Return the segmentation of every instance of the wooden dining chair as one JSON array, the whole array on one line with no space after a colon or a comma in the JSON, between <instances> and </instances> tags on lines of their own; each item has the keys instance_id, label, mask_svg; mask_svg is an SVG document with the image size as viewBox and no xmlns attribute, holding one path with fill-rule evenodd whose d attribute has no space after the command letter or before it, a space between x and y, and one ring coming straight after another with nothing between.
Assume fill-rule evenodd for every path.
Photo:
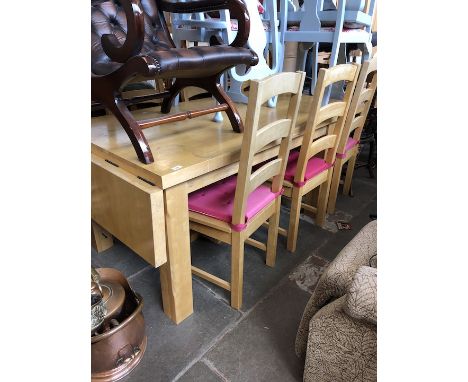
<instances>
[{"instance_id":1,"label":"wooden dining chair","mask_svg":"<svg viewBox=\"0 0 468 382\"><path fill-rule=\"evenodd\" d=\"M344 164L348 162L343 189L343 194L347 196L350 192L353 174L359 150L359 142L375 92L377 88L377 54L369 61L364 62L361 68L359 76L347 115L342 135L338 146L332 179L327 211L329 213L334 213L335 209L338 190L342 171Z\"/></svg>"},{"instance_id":2,"label":"wooden dining chair","mask_svg":"<svg viewBox=\"0 0 468 382\"><path fill-rule=\"evenodd\" d=\"M231 292L231 307L240 309L242 302L244 254L244 242L266 251L266 265L273 267L275 263L277 238L283 180L289 152L292 129L295 125L305 77L305 72L288 73L284 72L273 75L262 80L251 80L250 85L249 100L246 113L244 134L241 148L239 170L237 174L189 194L189 209L190 229L231 245L231 278L229 282L198 268L192 266L192 273L217 285ZM273 97L285 93L291 94L286 118L275 120L260 128L259 121L262 105ZM253 166L255 154L274 142L280 141L278 156L270 161ZM269 224L267 245L249 237L267 220ZM265 184L269 179L273 179L270 185Z\"/></svg>"},{"instance_id":3,"label":"wooden dining chair","mask_svg":"<svg viewBox=\"0 0 468 382\"><path fill-rule=\"evenodd\" d=\"M359 72L359 64L341 64L328 69L320 68L317 84L311 104L311 110L308 118L300 151L292 151L289 156L283 184L285 189L284 196L291 198L291 210L288 231L281 230L280 233L287 235L287 249L293 253L296 248L300 212L301 207L310 212L315 213L315 223L322 227L324 223L328 197L337 148L345 121L345 117L348 110ZM346 85L346 90L342 101L332 102L322 106L325 88L339 81L344 81ZM302 197L318 187L319 188L317 208L302 202ZM326 135L314 140L317 127L327 122L330 121Z\"/></svg>"}]
</instances>

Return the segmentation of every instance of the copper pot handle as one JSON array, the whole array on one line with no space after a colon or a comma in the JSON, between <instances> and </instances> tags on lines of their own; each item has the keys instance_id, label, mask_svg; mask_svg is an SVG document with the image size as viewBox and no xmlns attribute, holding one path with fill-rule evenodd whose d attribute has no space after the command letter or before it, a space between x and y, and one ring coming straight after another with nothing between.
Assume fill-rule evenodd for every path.
<instances>
[{"instance_id":1,"label":"copper pot handle","mask_svg":"<svg viewBox=\"0 0 468 382\"><path fill-rule=\"evenodd\" d=\"M133 360L140 352L142 350L137 346L133 346L129 344L128 344L121 348L118 353L119 357L116 361L116 367L118 367L124 364L126 364Z\"/></svg>"}]
</instances>

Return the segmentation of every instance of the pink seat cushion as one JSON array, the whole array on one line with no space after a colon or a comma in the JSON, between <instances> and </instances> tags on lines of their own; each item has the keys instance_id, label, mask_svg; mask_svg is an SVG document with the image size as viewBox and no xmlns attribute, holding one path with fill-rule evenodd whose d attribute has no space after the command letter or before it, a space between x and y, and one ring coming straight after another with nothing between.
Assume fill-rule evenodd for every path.
<instances>
[{"instance_id":1,"label":"pink seat cushion","mask_svg":"<svg viewBox=\"0 0 468 382\"><path fill-rule=\"evenodd\" d=\"M231 223L234 203L234 199L237 181L237 175L235 175L217 182L204 188L191 193L188 200L189 210L226 222ZM275 193L271 192L270 186L261 185L249 195L245 214L247 222L278 196L283 192ZM241 231L246 228L246 224L240 224L236 225L230 224L235 231Z\"/></svg>"},{"instance_id":2,"label":"pink seat cushion","mask_svg":"<svg viewBox=\"0 0 468 382\"><path fill-rule=\"evenodd\" d=\"M360 142L350 137L348 137L348 139L344 149L344 153L337 153L337 155L336 156L341 159L344 158L347 152L354 147Z\"/></svg>"},{"instance_id":3,"label":"pink seat cushion","mask_svg":"<svg viewBox=\"0 0 468 382\"><path fill-rule=\"evenodd\" d=\"M294 183L294 178L297 167L297 163L299 156L299 151L291 151L288 159L288 163L285 174L285 180L292 182L297 186L301 187L309 180L318 175L329 168L333 166L333 164L328 163L323 159L317 157L313 157L308 161L304 179L304 182Z\"/></svg>"}]
</instances>

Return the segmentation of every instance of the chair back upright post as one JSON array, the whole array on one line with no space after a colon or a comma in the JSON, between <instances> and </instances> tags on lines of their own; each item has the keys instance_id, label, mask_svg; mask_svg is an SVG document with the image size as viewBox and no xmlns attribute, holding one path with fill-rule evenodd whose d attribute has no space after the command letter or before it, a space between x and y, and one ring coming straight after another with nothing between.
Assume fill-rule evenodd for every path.
<instances>
[{"instance_id":1,"label":"chair back upright post","mask_svg":"<svg viewBox=\"0 0 468 382\"><path fill-rule=\"evenodd\" d=\"M277 193L281 192L290 146L292 130L296 123L305 76L305 72L285 72L274 75L261 80L250 80L249 100L246 114L244 136L241 149L240 164L237 183L232 220L232 224L245 224L245 211L249 195L260 185L272 178L271 188L272 192ZM262 105L274 96L289 93L291 97L286 117L259 127L259 120ZM277 140L281 140L278 157L264 164L252 173L253 159L256 153L260 151L266 146Z\"/></svg>"},{"instance_id":2,"label":"chair back upright post","mask_svg":"<svg viewBox=\"0 0 468 382\"><path fill-rule=\"evenodd\" d=\"M337 150L337 146L340 140L344 125L346 116L350 105L350 100L354 91L359 71L359 65L355 64L341 64L328 69L320 68L315 94L312 100L311 111L307 122L303 140L300 151L297 169L294 180L298 184L304 182L304 178L308 160L320 152L325 151L324 159L328 163L332 164L335 160ZM346 90L342 101L332 102L322 106L322 102L326 87L340 81L347 81ZM331 120L337 118L336 122L329 128L325 136L315 140L314 138L317 126L328 120Z\"/></svg>"},{"instance_id":3,"label":"chair back upright post","mask_svg":"<svg viewBox=\"0 0 468 382\"><path fill-rule=\"evenodd\" d=\"M350 191L352 178L358 153L358 145L377 87L377 55L376 55L369 61L364 62L361 68L349 109L347 113L345 124L343 130L337 149L337 158L334 170L331 187L327 212L334 213L342 169L344 164L349 161L343 189L343 192L346 196ZM353 144L348 144L349 140Z\"/></svg>"}]
</instances>

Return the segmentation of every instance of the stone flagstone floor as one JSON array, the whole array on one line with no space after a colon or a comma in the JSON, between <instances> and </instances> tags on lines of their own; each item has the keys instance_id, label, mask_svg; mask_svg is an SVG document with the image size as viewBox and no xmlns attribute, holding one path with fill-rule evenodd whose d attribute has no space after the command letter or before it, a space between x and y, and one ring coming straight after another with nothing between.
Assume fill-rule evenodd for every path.
<instances>
[{"instance_id":1,"label":"stone flagstone floor","mask_svg":"<svg viewBox=\"0 0 468 382\"><path fill-rule=\"evenodd\" d=\"M177 326L163 313L162 306L159 272L118 241L112 248L99 254L92 250L91 261L94 267L112 267L121 271L127 278L132 288L144 297L144 313L148 343L144 357L136 369L121 381L123 382L162 381L302 381L303 364L294 354L294 342L297 328L304 308L321 274L327 265L363 226L370 221L369 214L377 213L377 181L369 177L368 171L364 168L356 169L353 184L354 197L338 196L336 213L327 217L327 223L323 229L316 227L309 216L301 216L297 250L294 254L287 252L285 237L278 238L277 263L273 269L264 264L264 252L249 246L245 247L244 296L243 308L239 311L230 308L228 292L204 280L193 276L194 314ZM217 244L205 238L201 237L191 244L192 264L229 280L230 246L223 244ZM335 223L338 219L351 222L352 229L348 231L338 231ZM280 226L287 227L289 213L287 202L283 205ZM262 228L253 235L258 240L265 241L267 231Z\"/></svg>"}]
</instances>

